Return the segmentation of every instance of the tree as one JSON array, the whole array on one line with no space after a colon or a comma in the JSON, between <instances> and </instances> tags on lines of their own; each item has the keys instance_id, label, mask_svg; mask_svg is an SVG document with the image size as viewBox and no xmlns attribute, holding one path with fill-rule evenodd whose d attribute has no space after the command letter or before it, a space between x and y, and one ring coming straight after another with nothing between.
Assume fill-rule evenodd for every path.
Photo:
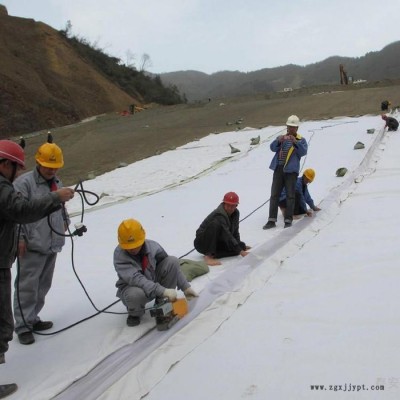
<instances>
[{"instance_id":1,"label":"tree","mask_svg":"<svg viewBox=\"0 0 400 400\"><path fill-rule=\"evenodd\" d=\"M143 53L142 57L141 58L140 69L138 69L142 72L144 72L147 68L152 66L152 62L150 57L147 53Z\"/></svg>"},{"instance_id":2,"label":"tree","mask_svg":"<svg viewBox=\"0 0 400 400\"><path fill-rule=\"evenodd\" d=\"M136 55L132 52L130 51L132 50L127 50L126 53L126 63L125 65L130 68L136 68L136 63L135 58L136 60Z\"/></svg>"},{"instance_id":3,"label":"tree","mask_svg":"<svg viewBox=\"0 0 400 400\"><path fill-rule=\"evenodd\" d=\"M62 32L61 33L68 38L70 38L72 35L72 24L70 20L69 19L66 23L65 29L60 31Z\"/></svg>"}]
</instances>

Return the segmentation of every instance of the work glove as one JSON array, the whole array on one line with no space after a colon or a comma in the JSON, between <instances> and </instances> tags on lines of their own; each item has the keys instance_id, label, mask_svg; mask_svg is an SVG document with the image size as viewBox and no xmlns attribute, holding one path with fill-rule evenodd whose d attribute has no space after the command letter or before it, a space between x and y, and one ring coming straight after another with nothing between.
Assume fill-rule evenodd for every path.
<instances>
[{"instance_id":1,"label":"work glove","mask_svg":"<svg viewBox=\"0 0 400 400\"><path fill-rule=\"evenodd\" d=\"M164 290L163 296L167 298L170 302L174 302L177 298L177 293L175 289L168 289L168 288Z\"/></svg>"},{"instance_id":2,"label":"work glove","mask_svg":"<svg viewBox=\"0 0 400 400\"><path fill-rule=\"evenodd\" d=\"M185 297L189 298L194 297L198 297L198 294L191 288L193 287L190 287L186 289L185 288L184 293Z\"/></svg>"}]
</instances>

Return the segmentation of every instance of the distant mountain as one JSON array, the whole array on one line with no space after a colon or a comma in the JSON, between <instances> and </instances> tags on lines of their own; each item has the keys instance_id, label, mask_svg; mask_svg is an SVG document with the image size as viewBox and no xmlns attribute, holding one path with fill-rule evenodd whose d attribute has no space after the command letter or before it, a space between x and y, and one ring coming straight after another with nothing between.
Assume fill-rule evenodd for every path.
<instances>
[{"instance_id":1,"label":"distant mountain","mask_svg":"<svg viewBox=\"0 0 400 400\"><path fill-rule=\"evenodd\" d=\"M367 53L364 57L354 58L334 56L328 58L323 61L308 65L304 67L292 64L274 68L268 68L246 73L235 71L222 71L210 75L196 71L182 71L160 74L161 80L167 85L176 85L180 93L185 95L189 101L204 100L208 98L218 98L256 94L281 91L285 88L297 89L302 87L323 85L340 84L339 64L343 64L347 75L355 80L380 81L380 80L400 78L400 40L388 45L380 51Z\"/></svg>"}]
</instances>

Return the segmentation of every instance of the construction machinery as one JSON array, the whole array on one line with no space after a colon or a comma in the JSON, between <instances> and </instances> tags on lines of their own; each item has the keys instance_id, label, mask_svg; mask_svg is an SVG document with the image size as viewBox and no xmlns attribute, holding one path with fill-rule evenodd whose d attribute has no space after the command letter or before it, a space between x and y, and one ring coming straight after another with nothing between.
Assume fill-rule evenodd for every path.
<instances>
[{"instance_id":1,"label":"construction machinery","mask_svg":"<svg viewBox=\"0 0 400 400\"><path fill-rule=\"evenodd\" d=\"M185 298L178 299L172 303L167 299L169 298L165 298L155 304L150 310L150 315L156 319L156 326L158 331L164 331L169 329L185 315L188 313L188 306L187 302Z\"/></svg>"},{"instance_id":2,"label":"construction machinery","mask_svg":"<svg viewBox=\"0 0 400 400\"><path fill-rule=\"evenodd\" d=\"M339 65L340 73L340 84L343 85L348 85L348 77L346 71L344 69L343 63Z\"/></svg>"}]
</instances>

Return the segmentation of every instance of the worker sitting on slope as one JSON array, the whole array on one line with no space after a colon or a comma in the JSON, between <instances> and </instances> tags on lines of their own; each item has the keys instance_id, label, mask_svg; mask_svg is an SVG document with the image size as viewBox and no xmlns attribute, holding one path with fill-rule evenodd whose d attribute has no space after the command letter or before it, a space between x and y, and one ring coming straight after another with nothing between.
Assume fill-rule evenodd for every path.
<instances>
[{"instance_id":1,"label":"worker sitting on slope","mask_svg":"<svg viewBox=\"0 0 400 400\"><path fill-rule=\"evenodd\" d=\"M204 254L204 259L207 264L211 266L219 265L222 263L216 259L220 258L239 255L243 257L247 255L250 247L240 240L239 227L239 218L240 214L237 208L239 202L239 198L237 194L233 192L227 192L220 205L205 218L196 232L196 237L194 241L194 246L199 253Z\"/></svg>"}]
</instances>

